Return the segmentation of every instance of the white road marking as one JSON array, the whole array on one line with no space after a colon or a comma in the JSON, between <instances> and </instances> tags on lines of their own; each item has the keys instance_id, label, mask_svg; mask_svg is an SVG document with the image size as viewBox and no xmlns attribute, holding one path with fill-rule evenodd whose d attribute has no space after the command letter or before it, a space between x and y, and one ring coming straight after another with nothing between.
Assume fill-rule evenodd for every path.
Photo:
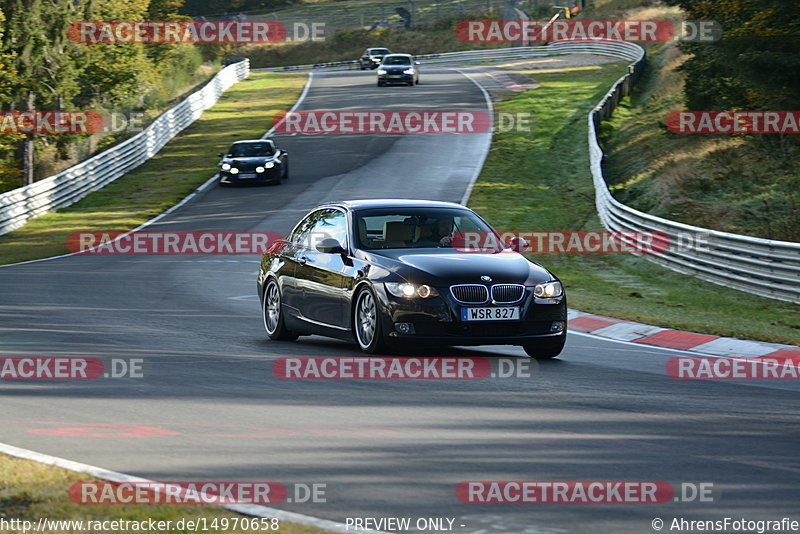
<instances>
[{"instance_id":1,"label":"white road marking","mask_svg":"<svg viewBox=\"0 0 800 534\"><path fill-rule=\"evenodd\" d=\"M461 200L460 204L466 206L474 186L479 176L486 159L488 155L492 139L493 132L491 129L486 140L486 146L481 155L479 163L473 175ZM481 91L484 97L490 119L490 123L493 129L494 121L494 111L492 102L489 94L484 87L466 72L458 69L452 69L464 76L477 86Z\"/></svg>"}]
</instances>

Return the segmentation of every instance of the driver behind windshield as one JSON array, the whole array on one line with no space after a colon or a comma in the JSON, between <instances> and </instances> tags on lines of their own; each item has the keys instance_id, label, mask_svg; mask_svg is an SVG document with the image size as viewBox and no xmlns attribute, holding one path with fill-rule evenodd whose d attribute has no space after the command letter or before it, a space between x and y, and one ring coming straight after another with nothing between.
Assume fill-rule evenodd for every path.
<instances>
[{"instance_id":1,"label":"driver behind windshield","mask_svg":"<svg viewBox=\"0 0 800 534\"><path fill-rule=\"evenodd\" d=\"M435 224L432 234L432 240L437 241L440 246L447 247L451 246L453 236L455 233L455 229L454 218L448 217L439 219Z\"/></svg>"},{"instance_id":2,"label":"driver behind windshield","mask_svg":"<svg viewBox=\"0 0 800 534\"><path fill-rule=\"evenodd\" d=\"M436 246L445 247L451 246L453 237L456 231L453 217L444 216L418 226L414 243L417 247L429 243Z\"/></svg>"}]
</instances>

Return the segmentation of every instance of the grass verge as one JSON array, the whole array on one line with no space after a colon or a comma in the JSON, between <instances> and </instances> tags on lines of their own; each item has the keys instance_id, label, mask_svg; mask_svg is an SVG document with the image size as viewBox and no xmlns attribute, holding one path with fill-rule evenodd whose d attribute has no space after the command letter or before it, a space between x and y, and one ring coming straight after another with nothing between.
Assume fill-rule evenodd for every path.
<instances>
[{"instance_id":1,"label":"grass verge","mask_svg":"<svg viewBox=\"0 0 800 534\"><path fill-rule=\"evenodd\" d=\"M213 175L218 152L223 151L232 141L259 137L271 127L273 117L277 112L289 109L296 101L306 81L306 74L292 73L253 73L249 78L233 86L220 99L215 106L205 112L199 119L166 145L157 155L143 165L71 206L33 220L20 229L0 237L0 264L5 264L67 253L67 237L74 232L125 231L136 227L175 204Z\"/></svg>"},{"instance_id":2,"label":"grass verge","mask_svg":"<svg viewBox=\"0 0 800 534\"><path fill-rule=\"evenodd\" d=\"M524 92L496 105L499 112L532 112L534 128L529 132L502 132L495 135L487 161L472 193L469 206L483 215L498 229L532 231L602 229L595 210L593 185L589 169L587 115L625 70L625 62L552 72L537 71L528 73L542 85L537 90ZM572 307L585 311L666 327L710 334L782 343L800 344L800 306L764 298L725 288L667 270L644 259L622 254L585 254L567 255L543 254L531 257L553 271L564 281Z\"/></svg>"},{"instance_id":3,"label":"grass verge","mask_svg":"<svg viewBox=\"0 0 800 534\"><path fill-rule=\"evenodd\" d=\"M171 521L174 527L160 532L191 532L191 530L175 528L177 522L182 519L189 521L204 518L210 526L213 520L227 518L229 525L238 524L247 517L235 513L218 506L140 505L85 505L72 502L68 495L69 487L76 482L94 482L98 481L87 475L31 461L0 455L0 472L4 474L0 482L0 520L10 521L16 519L31 521L35 526L41 517L51 520L83 521L86 526L88 521L114 521L118 520L139 521ZM311 534L328 532L313 527L279 521L279 532L286 534ZM89 528L80 529L73 523L71 527L66 525L45 530L59 533L86 532L95 529ZM230 533L264 532L266 530L232 529L223 529ZM104 533L111 534L131 531L131 529L103 529ZM0 527L0 533L22 532L22 529L7 529Z\"/></svg>"}]
</instances>

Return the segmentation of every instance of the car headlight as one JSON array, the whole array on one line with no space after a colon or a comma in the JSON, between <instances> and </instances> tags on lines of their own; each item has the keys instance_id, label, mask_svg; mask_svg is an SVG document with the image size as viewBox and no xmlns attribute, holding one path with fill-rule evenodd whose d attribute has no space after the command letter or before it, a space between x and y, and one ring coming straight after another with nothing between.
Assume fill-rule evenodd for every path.
<instances>
[{"instance_id":1,"label":"car headlight","mask_svg":"<svg viewBox=\"0 0 800 534\"><path fill-rule=\"evenodd\" d=\"M230 173L233 174L238 174L240 169L233 167L231 168L230 169Z\"/></svg>"},{"instance_id":2,"label":"car headlight","mask_svg":"<svg viewBox=\"0 0 800 534\"><path fill-rule=\"evenodd\" d=\"M389 293L396 297L407 298L417 297L424 298L434 297L439 295L438 291L432 287L424 284L419 286L408 283L392 283L386 282L385 287Z\"/></svg>"},{"instance_id":3,"label":"car headlight","mask_svg":"<svg viewBox=\"0 0 800 534\"><path fill-rule=\"evenodd\" d=\"M228 163L224 163L221 165L221 169L226 171L230 169L231 169L231 165Z\"/></svg>"},{"instance_id":4,"label":"car headlight","mask_svg":"<svg viewBox=\"0 0 800 534\"><path fill-rule=\"evenodd\" d=\"M265 165L266 168L273 168L275 165L275 163L273 162L266 162Z\"/></svg>"},{"instance_id":5,"label":"car headlight","mask_svg":"<svg viewBox=\"0 0 800 534\"><path fill-rule=\"evenodd\" d=\"M384 75L386 74L386 70L382 69L378 69L377 72L378 75Z\"/></svg>"},{"instance_id":6,"label":"car headlight","mask_svg":"<svg viewBox=\"0 0 800 534\"><path fill-rule=\"evenodd\" d=\"M408 74L409 75L414 74L414 70L412 69L407 69L403 71L404 74Z\"/></svg>"},{"instance_id":7,"label":"car headlight","mask_svg":"<svg viewBox=\"0 0 800 534\"><path fill-rule=\"evenodd\" d=\"M540 298L552 298L561 296L563 293L563 287L559 281L554 281L535 285L533 292L534 296Z\"/></svg>"}]
</instances>

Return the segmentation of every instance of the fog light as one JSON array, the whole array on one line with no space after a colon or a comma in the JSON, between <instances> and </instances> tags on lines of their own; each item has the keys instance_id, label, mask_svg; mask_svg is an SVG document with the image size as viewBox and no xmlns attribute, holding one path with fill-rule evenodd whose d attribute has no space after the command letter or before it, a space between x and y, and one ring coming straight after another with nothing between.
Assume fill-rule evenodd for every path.
<instances>
[{"instance_id":1,"label":"fog light","mask_svg":"<svg viewBox=\"0 0 800 534\"><path fill-rule=\"evenodd\" d=\"M565 322L561 321L554 321L551 326L551 332L555 333L559 332L563 332L565 328Z\"/></svg>"},{"instance_id":2,"label":"fog light","mask_svg":"<svg viewBox=\"0 0 800 534\"><path fill-rule=\"evenodd\" d=\"M415 333L413 323L395 323L395 330L399 333L404 335L413 334Z\"/></svg>"}]
</instances>

